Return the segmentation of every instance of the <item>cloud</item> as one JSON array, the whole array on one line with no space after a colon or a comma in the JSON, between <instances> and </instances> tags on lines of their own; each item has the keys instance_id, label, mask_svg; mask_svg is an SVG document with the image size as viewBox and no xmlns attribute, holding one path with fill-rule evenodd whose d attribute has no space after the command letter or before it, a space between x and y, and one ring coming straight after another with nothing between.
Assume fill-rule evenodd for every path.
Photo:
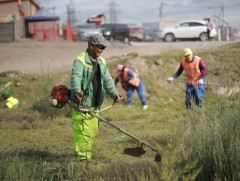
<instances>
[{"instance_id":1,"label":"cloud","mask_svg":"<svg viewBox=\"0 0 240 181\"><path fill-rule=\"evenodd\" d=\"M211 17L215 15L223 17L232 26L240 28L240 21L237 19L240 15L240 4L239 0L225 0L223 3L218 0L201 0L203 1L195 0L171 0L173 1L162 0L163 6L163 18L167 20L172 20L174 19L179 21L189 19L202 19L206 17ZM118 18L120 23L133 23L140 24L143 22L159 22L159 10L161 1L151 0L139 0L135 1L127 0L111 0L111 2L115 2L115 6L116 14ZM72 0L75 9L80 22L82 23L86 21L87 17L96 14L104 13L108 18L110 15L110 0L102 0L101 2L94 0L82 1L76 0ZM69 3L69 1L63 0L38 0L46 7L56 7L55 14L61 17L66 17L67 11L67 6Z\"/></svg>"}]
</instances>

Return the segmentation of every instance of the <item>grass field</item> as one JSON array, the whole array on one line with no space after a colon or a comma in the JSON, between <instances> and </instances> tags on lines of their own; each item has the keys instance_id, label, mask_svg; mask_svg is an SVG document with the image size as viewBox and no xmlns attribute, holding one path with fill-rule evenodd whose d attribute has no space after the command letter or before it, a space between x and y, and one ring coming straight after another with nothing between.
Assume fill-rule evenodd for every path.
<instances>
[{"instance_id":1,"label":"grass field","mask_svg":"<svg viewBox=\"0 0 240 181\"><path fill-rule=\"evenodd\" d=\"M177 69L182 56L180 51L176 50L156 56L128 57L121 58L108 64L113 76L115 75L114 68L118 63L123 63L138 72L144 83L149 109L143 112L136 92L134 96L132 109L127 108L125 102L115 105L110 109L102 112L100 116L123 129L140 138L157 148L162 157L161 163L153 161L156 153L149 148L144 146L146 153L140 157L133 157L122 153L125 148L138 146L138 142L104 123L99 122L99 131L95 140L92 160L80 162L75 159L72 138L72 121L70 108L56 109L50 106L48 100L53 85L64 84L70 86L70 72L42 75L21 74L20 72L0 72L0 85L2 86L9 82L13 83L7 89L21 101L21 107L13 110L0 109L0 171L0 181L53 180L98 180L110 181L131 180L162 180L166 181L181 180L196 180L203 181L228 180L235 181L240 180L240 123L239 119L240 101L239 87L240 75L240 44L236 44L213 51L194 52L195 54L201 56L207 65L208 69L207 81L211 83L220 83L221 87L233 90L231 94L224 92L220 94L216 93L219 87L207 85L205 89L204 105L201 109L195 106L189 112L185 108L184 101L185 87L183 83L167 83L166 78L170 77ZM103 108L112 104L112 100L106 96ZM126 93L118 86L117 88L124 97ZM184 80L183 74L179 79Z\"/></svg>"}]
</instances>

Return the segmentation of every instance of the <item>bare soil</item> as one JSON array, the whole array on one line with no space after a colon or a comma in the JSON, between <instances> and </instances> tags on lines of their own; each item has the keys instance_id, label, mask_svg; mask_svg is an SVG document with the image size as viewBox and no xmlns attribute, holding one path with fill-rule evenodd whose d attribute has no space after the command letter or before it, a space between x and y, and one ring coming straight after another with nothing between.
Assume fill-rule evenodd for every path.
<instances>
[{"instance_id":1,"label":"bare soil","mask_svg":"<svg viewBox=\"0 0 240 181\"><path fill-rule=\"evenodd\" d=\"M0 72L11 71L18 71L23 73L38 74L43 74L60 72L71 71L72 64L75 57L87 47L87 42L75 42L55 41L57 42L45 41L21 40L20 42L10 43L0 43ZM172 43L160 42L144 42L132 43L126 44L118 42L114 42L104 51L102 55L108 62L116 57L125 56L129 54L137 54L138 56L147 55L151 55L160 54L167 51L169 52L172 49L182 49L186 47L190 47L193 51L196 50L214 49L219 48L231 43L232 42L218 42L214 41L210 42L204 42L195 41L191 42L176 42Z\"/></svg>"}]
</instances>

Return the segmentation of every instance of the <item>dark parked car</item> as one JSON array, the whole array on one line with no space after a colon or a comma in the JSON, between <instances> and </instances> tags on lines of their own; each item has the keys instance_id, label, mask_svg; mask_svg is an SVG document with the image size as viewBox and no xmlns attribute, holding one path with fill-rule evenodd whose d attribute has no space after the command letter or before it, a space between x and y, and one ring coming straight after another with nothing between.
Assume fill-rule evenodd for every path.
<instances>
[{"instance_id":1,"label":"dark parked car","mask_svg":"<svg viewBox=\"0 0 240 181\"><path fill-rule=\"evenodd\" d=\"M129 39L129 35L128 26L127 24L102 24L100 27L104 37L109 40L111 41L116 40L125 41L126 43Z\"/></svg>"}]
</instances>

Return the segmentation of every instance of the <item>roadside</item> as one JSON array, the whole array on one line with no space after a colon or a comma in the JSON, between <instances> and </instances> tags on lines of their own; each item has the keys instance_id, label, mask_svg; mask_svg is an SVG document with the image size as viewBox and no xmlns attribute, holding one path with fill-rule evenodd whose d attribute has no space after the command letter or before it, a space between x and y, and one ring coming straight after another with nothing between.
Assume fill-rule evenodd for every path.
<instances>
[{"instance_id":1,"label":"roadside","mask_svg":"<svg viewBox=\"0 0 240 181\"><path fill-rule=\"evenodd\" d=\"M54 73L59 72L70 71L71 69L74 58L82 51L86 49L87 45L87 42L68 42L62 41L52 42L25 40L20 42L12 43L4 43L0 44L0 52L1 56L0 61L0 72L15 70L13 71L19 71L23 73L40 74ZM125 56L131 53L137 54L138 56L160 54L167 51L171 49L182 49L185 47L189 47L195 50L213 49L221 47L233 43L231 42L201 42L195 41L193 42L176 42L172 43L160 42L134 42L127 44L122 43L118 42L114 42L104 51L102 55L107 61L111 61L112 58L121 56Z\"/></svg>"}]
</instances>

